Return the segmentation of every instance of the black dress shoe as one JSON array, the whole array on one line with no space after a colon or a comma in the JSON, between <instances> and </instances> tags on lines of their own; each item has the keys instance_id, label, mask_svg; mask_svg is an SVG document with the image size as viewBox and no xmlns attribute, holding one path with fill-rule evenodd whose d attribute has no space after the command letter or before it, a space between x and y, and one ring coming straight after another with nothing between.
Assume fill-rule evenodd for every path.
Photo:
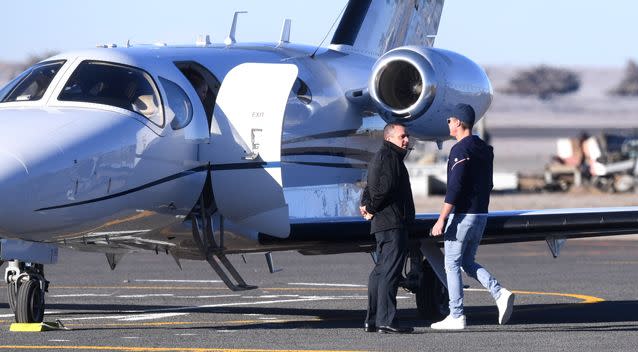
<instances>
[{"instance_id":1,"label":"black dress shoe","mask_svg":"<svg viewBox=\"0 0 638 352\"><path fill-rule=\"evenodd\" d=\"M364 326L364 331L367 332L376 332L377 330L376 326L373 324L365 323Z\"/></svg>"},{"instance_id":2,"label":"black dress shoe","mask_svg":"<svg viewBox=\"0 0 638 352\"><path fill-rule=\"evenodd\" d=\"M402 334L409 333L413 332L413 328L409 327L389 326L379 326L377 329L378 332L383 333L393 333Z\"/></svg>"}]
</instances>

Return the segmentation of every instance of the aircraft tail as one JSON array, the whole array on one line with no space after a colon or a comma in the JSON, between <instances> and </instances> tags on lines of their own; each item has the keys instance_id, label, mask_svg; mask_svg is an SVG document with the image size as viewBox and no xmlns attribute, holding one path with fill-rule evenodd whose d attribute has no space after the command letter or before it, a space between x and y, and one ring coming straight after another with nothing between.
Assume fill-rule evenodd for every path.
<instances>
[{"instance_id":1,"label":"aircraft tail","mask_svg":"<svg viewBox=\"0 0 638 352\"><path fill-rule=\"evenodd\" d=\"M443 6L445 0L350 0L334 35L331 43L333 49L340 51L354 52L377 57L394 48L407 45L432 46L437 33Z\"/></svg>"}]
</instances>

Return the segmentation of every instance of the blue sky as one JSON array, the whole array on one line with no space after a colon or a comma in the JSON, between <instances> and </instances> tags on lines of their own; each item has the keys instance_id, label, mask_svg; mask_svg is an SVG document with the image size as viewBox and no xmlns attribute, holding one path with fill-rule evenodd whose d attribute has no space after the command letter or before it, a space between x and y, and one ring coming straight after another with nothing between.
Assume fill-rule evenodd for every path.
<instances>
[{"instance_id":1,"label":"blue sky","mask_svg":"<svg viewBox=\"0 0 638 352\"><path fill-rule=\"evenodd\" d=\"M193 44L198 34L210 34L215 42L221 42L227 34L235 10L250 11L240 16L237 33L237 41L277 41L284 17L293 19L291 41L315 45L319 44L345 5L346 0L301 1L297 0L184 0L169 2L142 0L81 1L77 0L31 0L27 1L4 1L0 8L0 60L19 61L30 55L50 50L63 51L91 47L101 43L123 44L129 39L134 43L165 42L169 44ZM544 63L559 65L592 66L623 66L629 58L638 59L638 50L634 40L638 35L638 25L634 17L638 12L638 2L627 0L592 1L560 0L509 1L505 0L446 0L436 46L459 52L482 64L502 64L523 65Z\"/></svg>"}]
</instances>

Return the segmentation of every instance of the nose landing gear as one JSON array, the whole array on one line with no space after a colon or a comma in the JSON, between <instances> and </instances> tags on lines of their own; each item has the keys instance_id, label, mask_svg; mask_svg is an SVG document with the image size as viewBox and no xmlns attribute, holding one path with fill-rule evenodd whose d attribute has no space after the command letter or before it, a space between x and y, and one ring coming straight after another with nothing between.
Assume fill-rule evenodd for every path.
<instances>
[{"instance_id":1,"label":"nose landing gear","mask_svg":"<svg viewBox=\"0 0 638 352\"><path fill-rule=\"evenodd\" d=\"M45 306L45 294L48 290L48 282L44 277L43 264L37 264L25 263L15 260L8 262L8 266L5 270L5 281L7 284L7 293L9 306L15 315L15 321L19 323L38 323L43 322Z\"/></svg>"}]
</instances>

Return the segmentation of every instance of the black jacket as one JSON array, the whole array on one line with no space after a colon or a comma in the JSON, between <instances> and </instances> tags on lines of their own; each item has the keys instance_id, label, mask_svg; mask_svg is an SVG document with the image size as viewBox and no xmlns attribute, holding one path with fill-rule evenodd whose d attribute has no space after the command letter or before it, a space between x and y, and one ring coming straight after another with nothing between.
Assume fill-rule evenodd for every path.
<instances>
[{"instance_id":1,"label":"black jacket","mask_svg":"<svg viewBox=\"0 0 638 352\"><path fill-rule=\"evenodd\" d=\"M446 203L454 205L454 213L484 214L488 212L490 193L493 187L493 148L487 144L477 136L472 135L462 139L453 146L449 155L448 166L447 189L445 199Z\"/></svg>"},{"instance_id":2,"label":"black jacket","mask_svg":"<svg viewBox=\"0 0 638 352\"><path fill-rule=\"evenodd\" d=\"M368 166L367 184L362 195L361 204L366 206L367 211L374 215L371 224L371 233L406 227L415 217L415 210L408 172L403 162L407 151L385 140L383 144Z\"/></svg>"}]
</instances>

